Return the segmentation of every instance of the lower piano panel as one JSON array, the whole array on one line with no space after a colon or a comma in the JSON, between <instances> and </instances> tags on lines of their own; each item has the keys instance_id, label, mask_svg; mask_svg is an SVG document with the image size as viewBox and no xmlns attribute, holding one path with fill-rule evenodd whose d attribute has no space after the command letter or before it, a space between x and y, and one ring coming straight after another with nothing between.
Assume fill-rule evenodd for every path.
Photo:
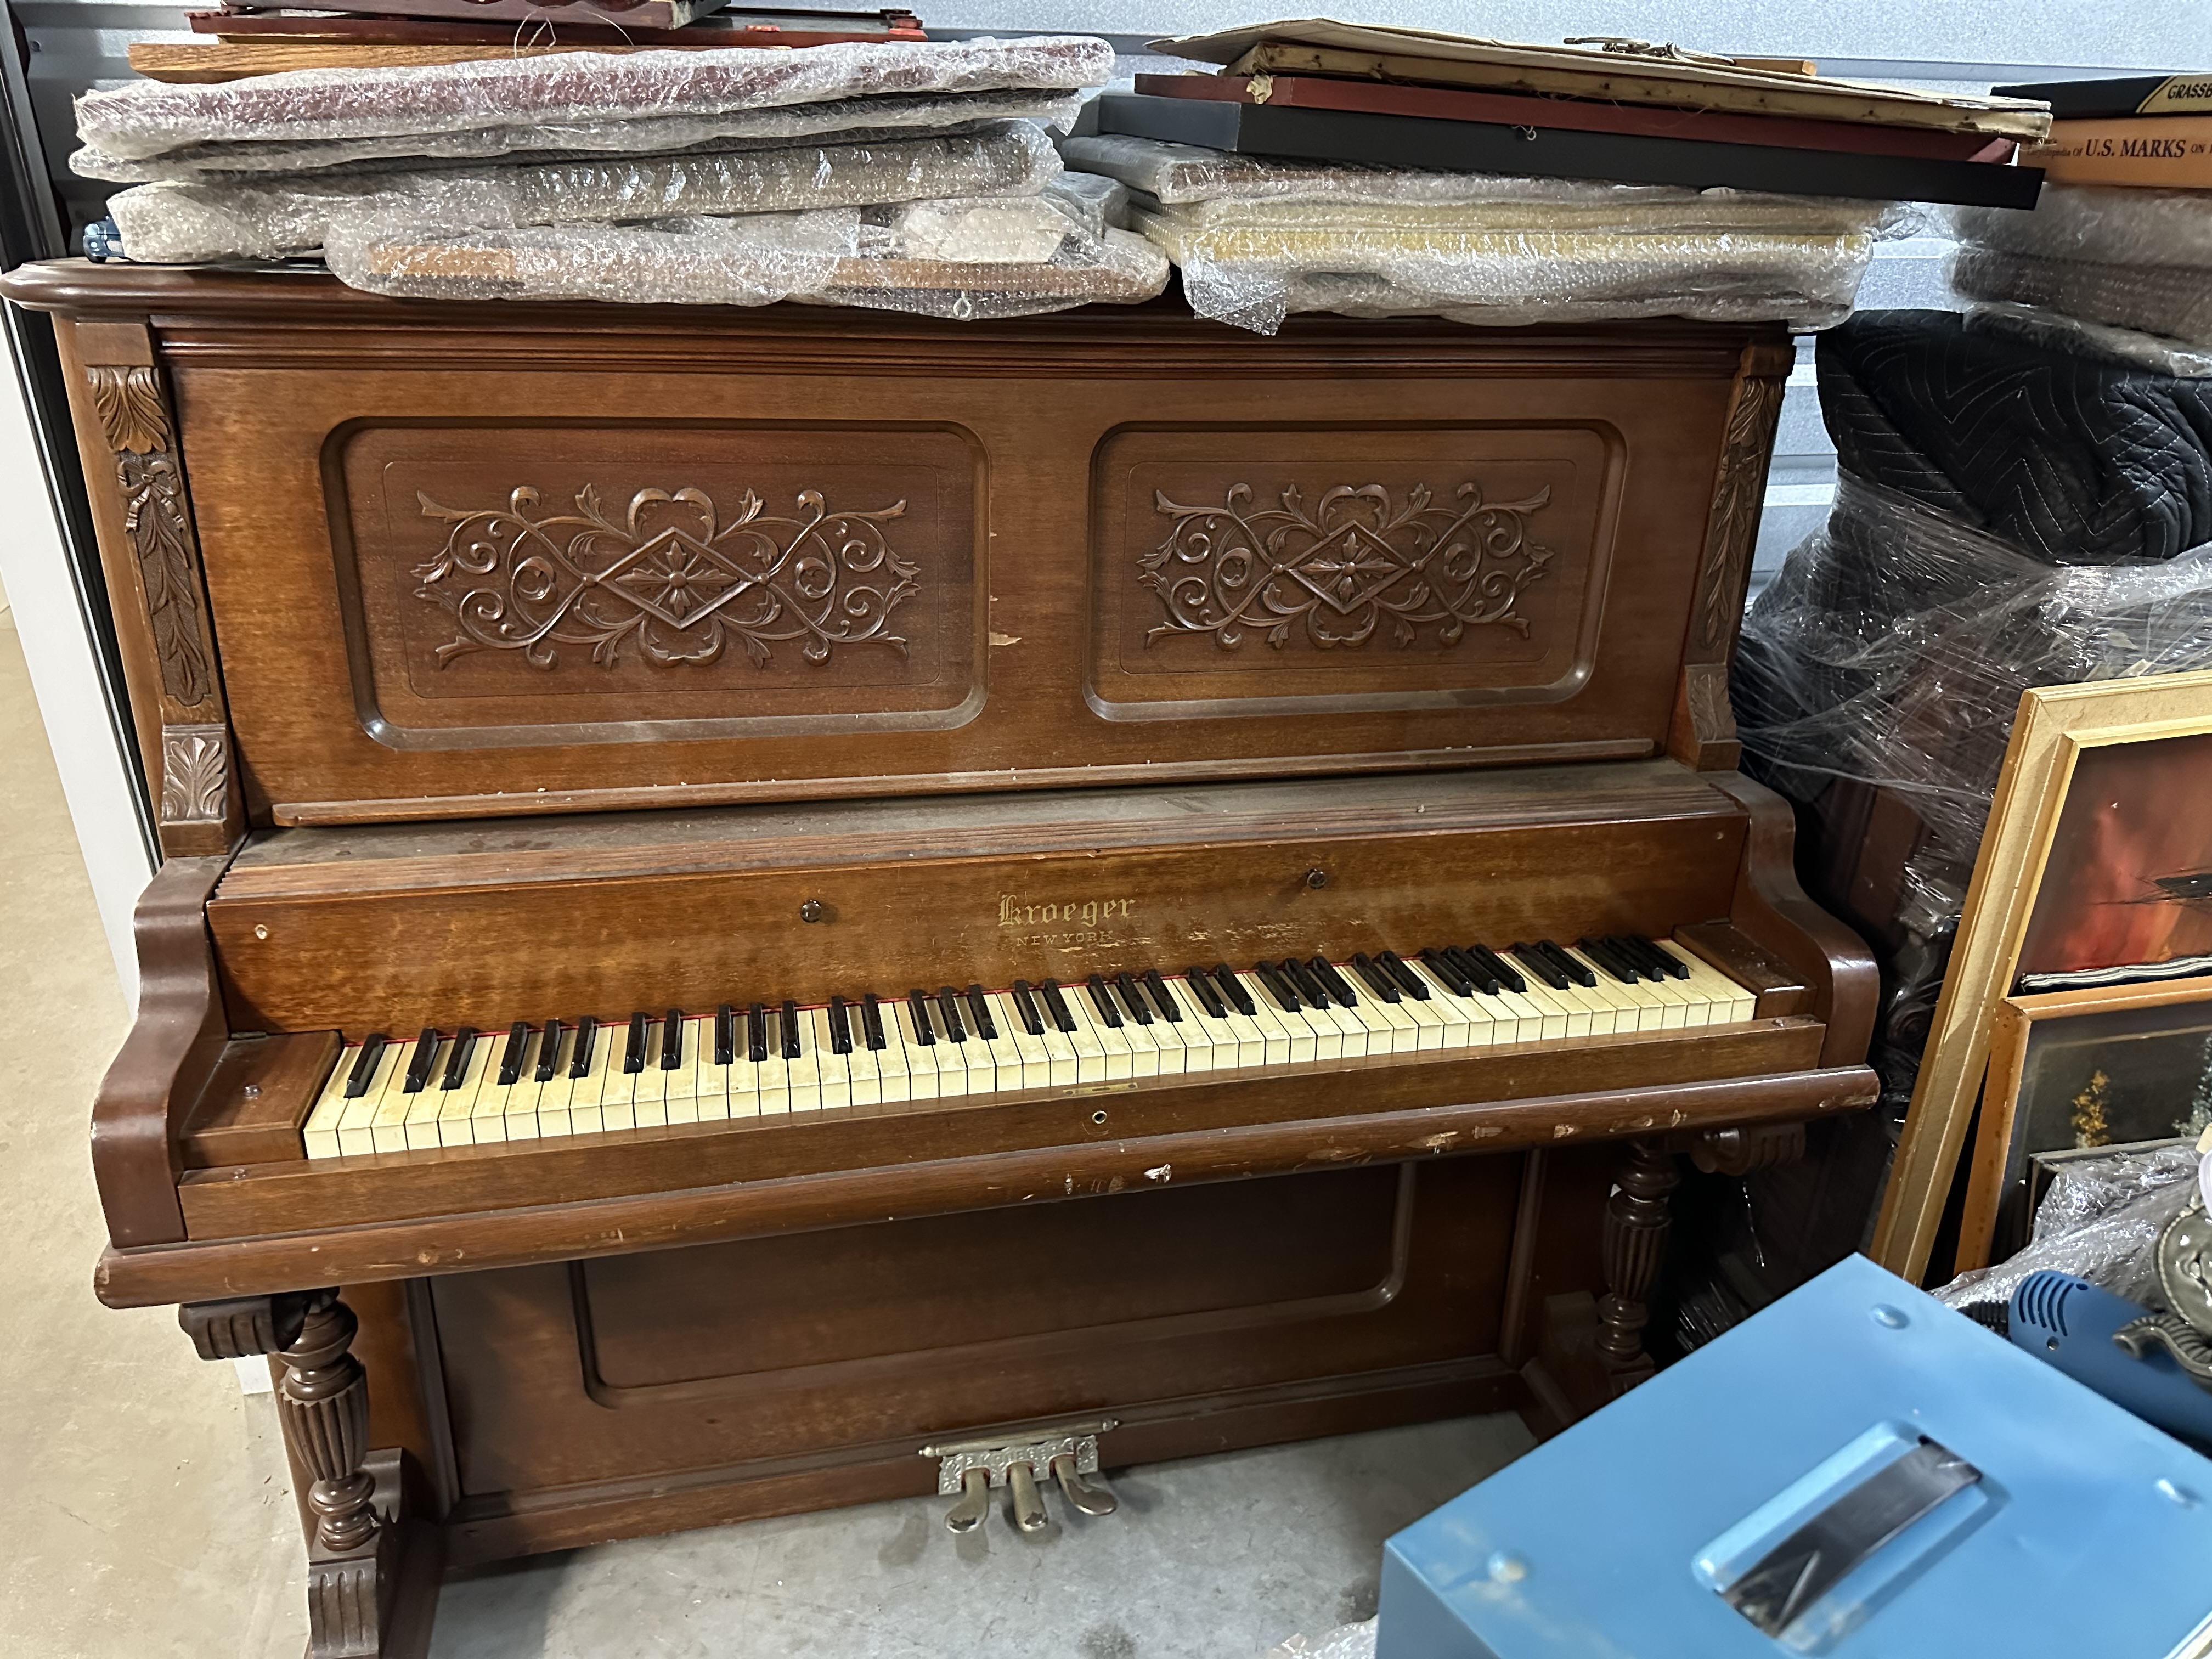
<instances>
[{"instance_id":1,"label":"lower piano panel","mask_svg":"<svg viewBox=\"0 0 2212 1659\"><path fill-rule=\"evenodd\" d=\"M969 1213L435 1279L413 1301L437 1360L427 1394L443 1396L446 1433L433 1436L455 1559L479 1560L619 1537L933 1491L936 1464L916 1454L927 1443L1049 1419L1112 1417L1101 1455L1109 1467L1525 1404L1516 1366L1543 1296L1596 1287L1595 1218L1619 1149L1590 1148L1567 1158L1507 1155L1357 1168Z\"/></svg>"}]
</instances>

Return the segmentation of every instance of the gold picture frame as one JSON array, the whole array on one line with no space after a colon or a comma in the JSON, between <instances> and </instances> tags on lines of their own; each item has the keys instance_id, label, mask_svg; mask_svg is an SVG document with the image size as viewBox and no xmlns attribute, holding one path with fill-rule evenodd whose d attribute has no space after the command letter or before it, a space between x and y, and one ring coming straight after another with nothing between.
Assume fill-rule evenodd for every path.
<instances>
[{"instance_id":1,"label":"gold picture frame","mask_svg":"<svg viewBox=\"0 0 2212 1659\"><path fill-rule=\"evenodd\" d=\"M2008 1206L2026 1198L2033 1153L2060 1150L2055 1143L2052 1107L2061 1098L2072 1108L2070 1128L2112 1146L2168 1139L2182 1132L2177 1118L2196 1103L2166 1076L2128 1075L2131 1068L2151 1073L2180 1060L2200 1097L2212 1042L2212 975L2018 995L2001 1000L1993 1017L1988 1066L1972 1149L1954 1267L1960 1273L1989 1265L2001 1218ZM2136 1050L2132 1068L2124 1060Z\"/></svg>"},{"instance_id":2,"label":"gold picture frame","mask_svg":"<svg viewBox=\"0 0 2212 1659\"><path fill-rule=\"evenodd\" d=\"M2047 921L2039 912L2057 841L2086 762L2100 771L2112 769L2101 752L2172 739L2212 738L2212 671L2028 690L2022 698L1975 866L1936 1017L1869 1251L1879 1264L1916 1283L1924 1274L1983 1083L1997 1008L2014 988L2033 922ZM2069 880L2081 871L2082 860L2068 856L2059 874ZM2195 820L2177 807L2161 823ZM2212 847L2212 812L2201 825ZM2204 785L2212 800L2212 772Z\"/></svg>"}]
</instances>

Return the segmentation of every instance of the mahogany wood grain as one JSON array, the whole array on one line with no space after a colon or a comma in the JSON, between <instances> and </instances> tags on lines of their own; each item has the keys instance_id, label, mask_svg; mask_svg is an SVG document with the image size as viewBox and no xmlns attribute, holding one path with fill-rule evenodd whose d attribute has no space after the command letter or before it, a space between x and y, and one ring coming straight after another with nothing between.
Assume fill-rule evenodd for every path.
<instances>
[{"instance_id":1,"label":"mahogany wood grain","mask_svg":"<svg viewBox=\"0 0 2212 1659\"><path fill-rule=\"evenodd\" d=\"M227 861L221 858L173 858L157 872L139 902L133 924L141 978L137 1018L101 1083L91 1112L92 1164L112 1243L118 1247L159 1244L186 1237L177 1192L180 1132L224 1053L230 1027L216 984L206 933L205 904Z\"/></svg>"},{"instance_id":2,"label":"mahogany wood grain","mask_svg":"<svg viewBox=\"0 0 2212 1659\"><path fill-rule=\"evenodd\" d=\"M1719 969L1755 995L1754 1014L1759 1018L1775 1018L1813 1012L1813 991L1798 975L1727 921L1690 925L1676 930L1675 941Z\"/></svg>"},{"instance_id":3,"label":"mahogany wood grain","mask_svg":"<svg viewBox=\"0 0 2212 1659\"><path fill-rule=\"evenodd\" d=\"M329 1181L293 1208L299 1231L105 1253L95 1276L95 1291L110 1305L134 1306L252 1293L338 1276L349 1283L626 1251L840 1224L862 1217L915 1215L1143 1188L1161 1179L1224 1179L1349 1162L1437 1156L1439 1146L1508 1150L1576 1138L1620 1138L1653 1127L1814 1118L1870 1104L1878 1089L1871 1071L1855 1066L1736 1077L1658 1088L1615 1087L1510 1103L1417 1107L1318 1121L1264 1123L1008 1152L982 1164L960 1156L824 1175L804 1175L512 1210L332 1228L317 1225L315 1203L340 1198L351 1183ZM1787 1041L1798 1029L1771 1033L1791 1063L1813 1043ZM713 1146L709 1137L690 1147L693 1168ZM222 1183L195 1182L199 1194L221 1192Z\"/></svg>"},{"instance_id":4,"label":"mahogany wood grain","mask_svg":"<svg viewBox=\"0 0 2212 1659\"><path fill-rule=\"evenodd\" d=\"M338 1034L329 1030L297 1036L236 1038L228 1043L179 1136L179 1158L184 1168L217 1167L295 1159L301 1155L301 1126L338 1054Z\"/></svg>"},{"instance_id":5,"label":"mahogany wood grain","mask_svg":"<svg viewBox=\"0 0 2212 1659\"><path fill-rule=\"evenodd\" d=\"M1255 768L1272 775L1655 752L1669 741L1685 640L1737 569L1741 511L1769 434L1738 413L1788 354L1777 329L1678 324L1511 330L1299 319L1273 339L1235 336L1169 303L1004 323L765 310L402 306L291 276L54 265L15 272L6 291L95 329L149 316L185 445L236 748L253 822L570 810L580 805L1079 783L1109 785ZM832 623L796 637L797 587L771 628L732 572L811 557ZM1288 625L1209 579L1231 543L1290 549ZM606 580L524 556L589 530ZM1363 550L1358 581L1299 563L1350 534ZM1382 581L1455 537L1474 559ZM691 548L681 591L665 585L677 546Z\"/></svg>"}]
</instances>

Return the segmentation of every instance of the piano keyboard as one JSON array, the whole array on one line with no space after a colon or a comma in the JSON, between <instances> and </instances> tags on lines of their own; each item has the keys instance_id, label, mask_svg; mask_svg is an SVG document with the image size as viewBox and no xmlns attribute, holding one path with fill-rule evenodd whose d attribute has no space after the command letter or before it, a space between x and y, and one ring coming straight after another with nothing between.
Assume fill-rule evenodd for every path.
<instances>
[{"instance_id":1,"label":"piano keyboard","mask_svg":"<svg viewBox=\"0 0 2212 1659\"><path fill-rule=\"evenodd\" d=\"M617 1019L519 1021L505 1031L424 1030L412 1042L377 1034L345 1048L303 1127L309 1159L536 1139L713 1121L765 1118L839 1109L864 1112L902 1103L1397 1053L1453 1050L1727 1024L1753 1018L1753 995L1684 947L1632 934L1557 943L1437 948L1334 961L1322 955L1165 974L1155 969L1063 984L1052 980L833 998L824 1006L733 1001L707 1015L675 1008Z\"/></svg>"}]
</instances>

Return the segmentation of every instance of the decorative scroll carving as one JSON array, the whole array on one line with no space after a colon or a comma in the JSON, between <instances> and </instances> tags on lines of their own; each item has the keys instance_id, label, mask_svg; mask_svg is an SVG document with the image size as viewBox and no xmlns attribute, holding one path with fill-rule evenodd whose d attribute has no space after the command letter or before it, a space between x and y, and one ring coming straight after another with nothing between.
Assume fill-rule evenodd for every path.
<instances>
[{"instance_id":1,"label":"decorative scroll carving","mask_svg":"<svg viewBox=\"0 0 2212 1659\"><path fill-rule=\"evenodd\" d=\"M1740 620L1752 550L1755 545L1773 434L1785 388L1781 379L1742 379L1728 420L1701 562L1693 645L1688 657L1693 661L1724 661Z\"/></svg>"},{"instance_id":2,"label":"decorative scroll carving","mask_svg":"<svg viewBox=\"0 0 2212 1659\"><path fill-rule=\"evenodd\" d=\"M1630 1158L1607 1205L1601 1249L1608 1291L1598 1302L1597 1348L1615 1397L1651 1376L1656 1367L1643 1346L1642 1333L1648 1319L1646 1302L1662 1261L1671 1224L1668 1198L1680 1179L1674 1158L1654 1141L1632 1141Z\"/></svg>"},{"instance_id":3,"label":"decorative scroll carving","mask_svg":"<svg viewBox=\"0 0 2212 1659\"><path fill-rule=\"evenodd\" d=\"M183 1304L179 1309L179 1326L191 1336L202 1359L233 1359L270 1353L289 1344L299 1335L311 1297L297 1292Z\"/></svg>"},{"instance_id":4,"label":"decorative scroll carving","mask_svg":"<svg viewBox=\"0 0 2212 1659\"><path fill-rule=\"evenodd\" d=\"M92 366L86 369L94 406L113 456L124 512L124 529L139 565L147 611L165 691L180 707L197 708L212 694L209 655L204 645L197 550L187 513L182 479L173 453L173 428L156 373L151 367Z\"/></svg>"},{"instance_id":5,"label":"decorative scroll carving","mask_svg":"<svg viewBox=\"0 0 2212 1659\"><path fill-rule=\"evenodd\" d=\"M1155 510L1175 520L1166 539L1140 557L1140 582L1158 593L1165 620L1147 632L1146 645L1173 634L1210 634L1223 650L1237 650L1249 633L1262 634L1271 647L1283 649L1297 628L1317 648L1359 647L1381 635L1399 648L1413 647L1432 623L1436 646L1451 647L1473 627L1500 626L1527 637L1530 623L1517 609L1523 590L1543 575L1554 552L1529 538L1528 518L1550 501L1548 487L1515 502L1486 502L1476 482L1459 484L1451 504L1437 503L1425 484L1415 485L1397 502L1382 484L1333 486L1310 511L1295 484L1280 491L1280 507L1255 509L1253 487L1237 483L1219 507L1182 505L1155 491Z\"/></svg>"},{"instance_id":6,"label":"decorative scroll carving","mask_svg":"<svg viewBox=\"0 0 2212 1659\"><path fill-rule=\"evenodd\" d=\"M588 647L592 659L611 669L629 649L653 666L714 662L734 639L759 668L769 666L774 645L797 641L806 661L825 663L836 647L875 642L905 655L908 641L886 630L895 610L918 590L918 568L890 548L883 526L906 513L905 501L868 511L830 513L820 491L800 492L795 518L769 516L753 491L744 492L726 521L703 489L638 490L620 520L607 513L595 488L586 485L571 514L539 515L535 489L517 488L504 509L450 509L418 493L422 513L451 526L439 555L412 572L422 582L416 597L449 611L459 632L435 652L441 666L476 650L516 651L540 669L558 667L560 644Z\"/></svg>"},{"instance_id":7,"label":"decorative scroll carving","mask_svg":"<svg viewBox=\"0 0 2212 1659\"><path fill-rule=\"evenodd\" d=\"M163 767L161 814L163 823L221 823L226 819L228 762L226 730L219 726L167 726L162 732Z\"/></svg>"}]
</instances>

